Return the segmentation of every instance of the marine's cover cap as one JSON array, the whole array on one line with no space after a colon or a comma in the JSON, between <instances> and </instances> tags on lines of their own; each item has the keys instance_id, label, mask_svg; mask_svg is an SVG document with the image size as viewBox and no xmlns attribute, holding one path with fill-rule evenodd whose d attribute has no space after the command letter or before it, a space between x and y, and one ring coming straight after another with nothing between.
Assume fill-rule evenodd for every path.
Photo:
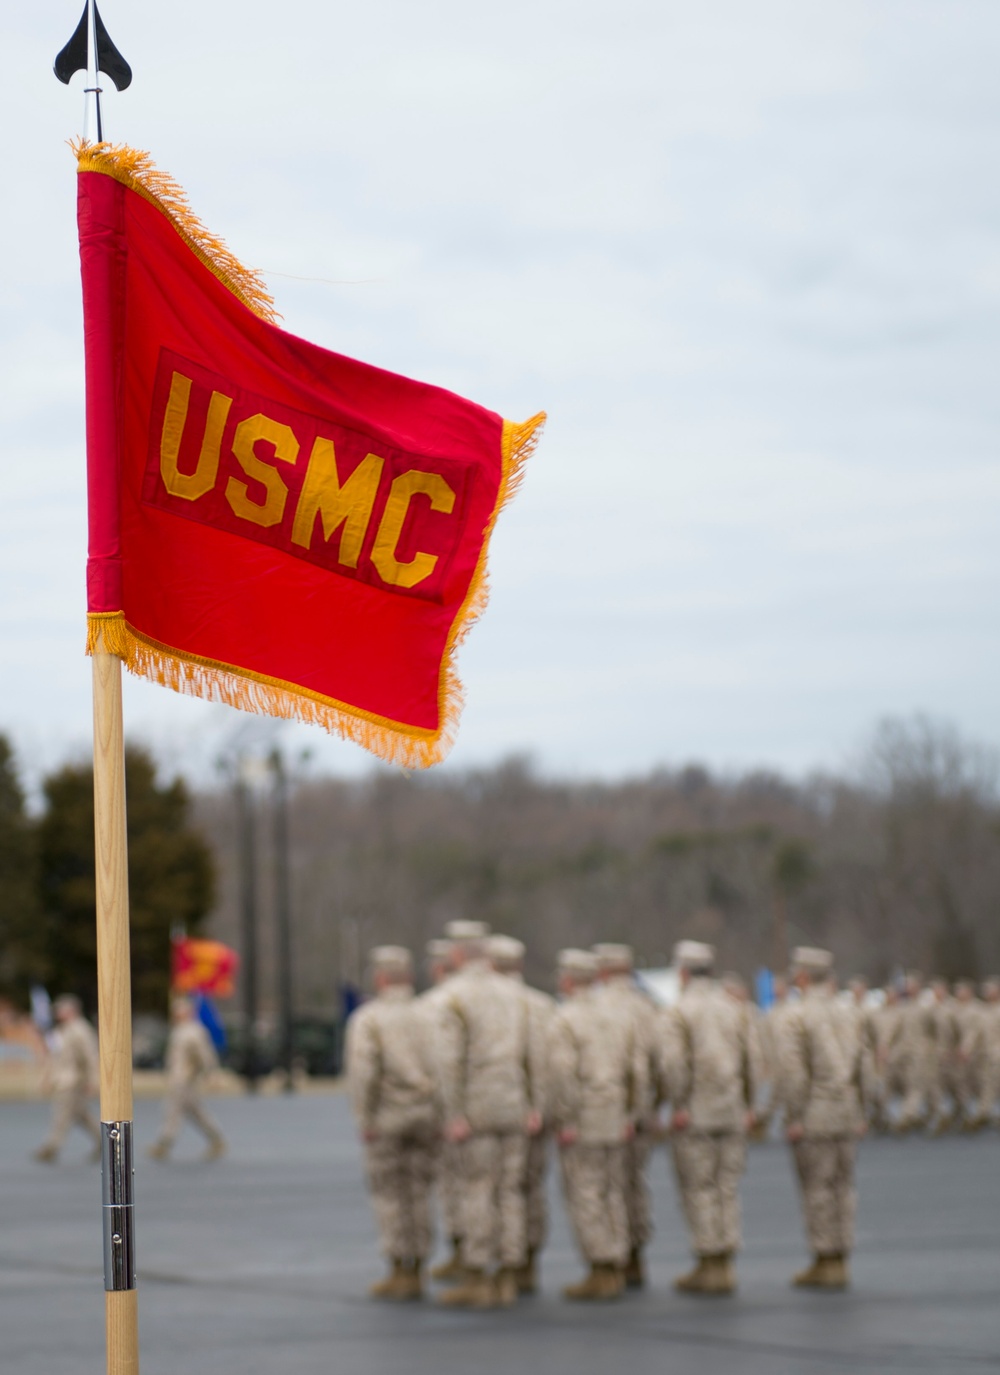
<instances>
[{"instance_id":1,"label":"marine's cover cap","mask_svg":"<svg viewBox=\"0 0 1000 1375\"><path fill-rule=\"evenodd\" d=\"M425 956L427 960L434 962L445 960L449 957L452 947L452 942L442 938L436 938L427 942L425 949Z\"/></svg>"},{"instance_id":2,"label":"marine's cover cap","mask_svg":"<svg viewBox=\"0 0 1000 1375\"><path fill-rule=\"evenodd\" d=\"M687 939L680 941L675 945L673 953L673 964L677 969L696 970L711 970L714 965L716 954L714 947L706 943Z\"/></svg>"},{"instance_id":3,"label":"marine's cover cap","mask_svg":"<svg viewBox=\"0 0 1000 1375\"><path fill-rule=\"evenodd\" d=\"M791 964L794 970L810 974L823 974L832 972L834 962L832 952L819 948L800 946L793 950L791 956Z\"/></svg>"},{"instance_id":4,"label":"marine's cover cap","mask_svg":"<svg viewBox=\"0 0 1000 1375\"><path fill-rule=\"evenodd\" d=\"M599 969L603 972L616 970L631 971L634 965L634 953L632 947L626 944L612 943L599 943L592 946L593 953L597 960Z\"/></svg>"},{"instance_id":5,"label":"marine's cover cap","mask_svg":"<svg viewBox=\"0 0 1000 1375\"><path fill-rule=\"evenodd\" d=\"M485 940L490 934L490 925L484 921L461 919L448 922L444 929L444 937L450 941L460 942Z\"/></svg>"},{"instance_id":6,"label":"marine's cover cap","mask_svg":"<svg viewBox=\"0 0 1000 1375\"><path fill-rule=\"evenodd\" d=\"M488 951L491 961L499 967L517 969L523 964L526 952L526 948L523 942L513 937L498 934L490 937L488 941Z\"/></svg>"},{"instance_id":7,"label":"marine's cover cap","mask_svg":"<svg viewBox=\"0 0 1000 1375\"><path fill-rule=\"evenodd\" d=\"M387 945L374 948L369 953L369 963L372 970L392 974L409 975L412 971L412 957L410 952L407 948L400 946Z\"/></svg>"},{"instance_id":8,"label":"marine's cover cap","mask_svg":"<svg viewBox=\"0 0 1000 1375\"><path fill-rule=\"evenodd\" d=\"M565 973L581 981L591 981L596 977L598 970L598 960L595 954L589 951L575 948L568 948L560 951L557 956L557 967L560 973Z\"/></svg>"}]
</instances>

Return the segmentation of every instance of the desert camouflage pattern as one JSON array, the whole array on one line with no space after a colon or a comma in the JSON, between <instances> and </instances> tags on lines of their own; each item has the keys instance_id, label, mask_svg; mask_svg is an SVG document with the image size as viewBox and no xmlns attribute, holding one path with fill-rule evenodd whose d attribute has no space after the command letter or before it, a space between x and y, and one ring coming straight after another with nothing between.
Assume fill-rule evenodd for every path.
<instances>
[{"instance_id":1,"label":"desert camouflage pattern","mask_svg":"<svg viewBox=\"0 0 1000 1375\"><path fill-rule=\"evenodd\" d=\"M739 1187L746 1165L746 1135L740 1132L709 1133L689 1130L671 1133L671 1149L683 1210L689 1229L693 1251L699 1256L732 1255L741 1248L742 1238Z\"/></svg>"},{"instance_id":2,"label":"desert camouflage pattern","mask_svg":"<svg viewBox=\"0 0 1000 1375\"><path fill-rule=\"evenodd\" d=\"M445 1107L448 1120L465 1119L474 1133L500 1133L523 1132L529 1111L544 1108L545 1067L531 1033L531 1016L521 985L494 971L487 960L472 960L443 984L438 1019L438 1050Z\"/></svg>"},{"instance_id":3,"label":"desert camouflage pattern","mask_svg":"<svg viewBox=\"0 0 1000 1375\"><path fill-rule=\"evenodd\" d=\"M345 1049L346 1074L355 1117L362 1132L399 1136L439 1133L442 1117L442 1093L437 1063L435 1025L425 1002L416 999L407 985L391 985L371 1001L359 1008L348 1021Z\"/></svg>"},{"instance_id":4,"label":"desert camouflage pattern","mask_svg":"<svg viewBox=\"0 0 1000 1375\"><path fill-rule=\"evenodd\" d=\"M783 1037L781 1065L779 1073L779 1097L787 1123L801 1125L806 1137L855 1137L864 1122L864 1104L870 1078L857 1016L835 998L829 986L813 985L791 1008Z\"/></svg>"},{"instance_id":5,"label":"desert camouflage pattern","mask_svg":"<svg viewBox=\"0 0 1000 1375\"><path fill-rule=\"evenodd\" d=\"M462 1186L460 1212L463 1259L470 1269L484 1269L494 1262L507 1269L523 1265L527 1252L527 1215L525 1191L528 1153L528 1115L544 1108L545 1070L542 1048L532 1034L532 1016L522 983L494 971L487 959L473 959L443 985L437 1041L447 1121L466 1121L472 1133L458 1148Z\"/></svg>"},{"instance_id":6,"label":"desert camouflage pattern","mask_svg":"<svg viewBox=\"0 0 1000 1375\"><path fill-rule=\"evenodd\" d=\"M386 1134L365 1144L365 1171L383 1255L390 1261L423 1262L429 1255L433 1239L431 1200L437 1165L439 1141L437 1137L418 1132L404 1137Z\"/></svg>"},{"instance_id":7,"label":"desert camouflage pattern","mask_svg":"<svg viewBox=\"0 0 1000 1375\"><path fill-rule=\"evenodd\" d=\"M564 1197L576 1243L585 1261L591 1265L610 1264L623 1268L629 1256L628 1220L625 1203L625 1152L623 1143L602 1145L579 1142L560 1148L559 1157Z\"/></svg>"},{"instance_id":8,"label":"desert camouflage pattern","mask_svg":"<svg viewBox=\"0 0 1000 1375\"><path fill-rule=\"evenodd\" d=\"M549 1148L548 1038L551 1024L558 1008L555 999L525 983L520 975L508 975L520 987L527 1004L532 1063L537 1066L538 1084L535 1093L535 1104L542 1115L544 1129L528 1139L524 1187L526 1222L526 1244L529 1254L535 1254L544 1246L548 1232L548 1214L546 1188Z\"/></svg>"},{"instance_id":9,"label":"desert camouflage pattern","mask_svg":"<svg viewBox=\"0 0 1000 1375\"><path fill-rule=\"evenodd\" d=\"M96 1095L99 1070L97 1035L89 1024L82 1016L61 1024L52 1034L46 1078L52 1101L49 1131L41 1149L54 1155L60 1150L72 1126L79 1126L91 1139L96 1149L100 1148L100 1128L91 1107L91 1099Z\"/></svg>"},{"instance_id":10,"label":"desert camouflage pattern","mask_svg":"<svg viewBox=\"0 0 1000 1375\"><path fill-rule=\"evenodd\" d=\"M206 1028L200 1021L192 1020L172 1026L168 1036L165 1064L168 1083L171 1088L199 1084L207 1073L218 1067L218 1058Z\"/></svg>"},{"instance_id":11,"label":"desert camouflage pattern","mask_svg":"<svg viewBox=\"0 0 1000 1375\"><path fill-rule=\"evenodd\" d=\"M205 1076L218 1066L218 1058L206 1028L200 1021L192 1020L172 1025L168 1038L166 1056L167 1089L164 1101L164 1116L157 1143L162 1152L172 1147L186 1119L212 1143L221 1145L223 1139L220 1128L204 1107L201 1096Z\"/></svg>"},{"instance_id":12,"label":"desert camouflage pattern","mask_svg":"<svg viewBox=\"0 0 1000 1375\"><path fill-rule=\"evenodd\" d=\"M89 1023L81 1016L60 1025L52 1034L47 1074L48 1081L54 1093L75 1091L91 1096L97 1092L99 1064L97 1035Z\"/></svg>"},{"instance_id":13,"label":"desert camouflage pattern","mask_svg":"<svg viewBox=\"0 0 1000 1375\"><path fill-rule=\"evenodd\" d=\"M693 977L675 1006L662 1014L659 1039L660 1071L673 1111L689 1113L689 1125L671 1132L670 1143L676 1177L693 1249L698 1256L731 1255L742 1245L739 1183L745 1168L747 1120L756 1103L763 1072L763 1053L746 1005L737 1002L711 978Z\"/></svg>"},{"instance_id":14,"label":"desert camouflage pattern","mask_svg":"<svg viewBox=\"0 0 1000 1375\"><path fill-rule=\"evenodd\" d=\"M595 995L628 1027L634 1042L636 1063L633 1088L634 1100L635 1132L624 1147L625 1197L630 1249L639 1251L647 1245L653 1234L653 1212L648 1180L648 1165L653 1146L656 1111L662 1101L656 1045L656 1011L654 1005L636 986L630 974L618 973L606 978L598 987Z\"/></svg>"},{"instance_id":15,"label":"desert camouflage pattern","mask_svg":"<svg viewBox=\"0 0 1000 1375\"><path fill-rule=\"evenodd\" d=\"M462 1222L461 1149L458 1144L443 1140L440 1149L440 1166L437 1182L437 1191L440 1205L442 1222L445 1233L456 1246L460 1243L462 1234ZM419 1000L431 1020L434 1043L436 1047L444 1012L448 978L421 994Z\"/></svg>"},{"instance_id":16,"label":"desert camouflage pattern","mask_svg":"<svg viewBox=\"0 0 1000 1375\"><path fill-rule=\"evenodd\" d=\"M659 1015L658 1038L659 1073L673 1111L686 1110L691 1118L690 1130L703 1133L745 1132L747 1113L753 1109L763 1072L760 1054L751 1030L746 1008L737 1003L710 978L693 978L674 1007L665 1010Z\"/></svg>"},{"instance_id":17,"label":"desert camouflage pattern","mask_svg":"<svg viewBox=\"0 0 1000 1375\"><path fill-rule=\"evenodd\" d=\"M409 985L386 986L376 997L355 1012L348 1023L345 1053L346 1073L354 1114L364 1138L365 1170L383 1254L393 1262L421 1262L428 1256L432 1240L431 1198L440 1147L443 1102L437 1068L434 1018L425 1000L415 999Z\"/></svg>"},{"instance_id":18,"label":"desert camouflage pattern","mask_svg":"<svg viewBox=\"0 0 1000 1375\"><path fill-rule=\"evenodd\" d=\"M853 1250L856 1203L855 1173L856 1141L852 1136L806 1137L791 1146L800 1188L808 1243L815 1256L846 1256Z\"/></svg>"},{"instance_id":19,"label":"desert camouflage pattern","mask_svg":"<svg viewBox=\"0 0 1000 1375\"><path fill-rule=\"evenodd\" d=\"M618 1014L616 1008L597 992L580 992L559 1007L552 1021L548 1041L548 1116L556 1129L571 1128L583 1145L620 1146L638 1114L636 1105L646 1101L644 1052L629 1021Z\"/></svg>"},{"instance_id":20,"label":"desert camouflage pattern","mask_svg":"<svg viewBox=\"0 0 1000 1375\"><path fill-rule=\"evenodd\" d=\"M560 1147L560 1164L564 1195L573 1231L582 1254L587 1263L625 1265L631 1244L626 1192L626 1138L634 1127L637 1103L646 1102L644 1051L631 1018L623 1016L615 1002L595 990L579 991L559 1008L551 1024L548 1048L550 1117L555 1129L573 1131L576 1140Z\"/></svg>"},{"instance_id":21,"label":"desert camouflage pattern","mask_svg":"<svg viewBox=\"0 0 1000 1375\"><path fill-rule=\"evenodd\" d=\"M852 1250L856 1194L854 1175L857 1136L863 1127L870 1074L861 1024L854 1011L837 1000L828 984L808 987L789 1018L780 1079L780 1094L787 1124L802 1128L802 1137L791 1146L800 1189L807 1237L815 1257L846 1256Z\"/></svg>"}]
</instances>

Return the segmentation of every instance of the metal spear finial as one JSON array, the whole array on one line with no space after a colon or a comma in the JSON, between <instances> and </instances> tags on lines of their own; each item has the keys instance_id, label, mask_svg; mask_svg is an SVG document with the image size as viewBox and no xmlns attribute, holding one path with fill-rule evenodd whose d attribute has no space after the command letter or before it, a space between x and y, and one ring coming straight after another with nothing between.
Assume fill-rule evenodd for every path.
<instances>
[{"instance_id":1,"label":"metal spear finial","mask_svg":"<svg viewBox=\"0 0 1000 1375\"><path fill-rule=\"evenodd\" d=\"M102 72L110 78L118 91L123 91L130 85L132 78L131 68L111 39L98 11L96 0L87 0L83 14L73 35L54 61L54 73L61 82L68 84L77 71L84 70L87 74L84 136L91 142L103 142L103 131L99 79Z\"/></svg>"}]
</instances>

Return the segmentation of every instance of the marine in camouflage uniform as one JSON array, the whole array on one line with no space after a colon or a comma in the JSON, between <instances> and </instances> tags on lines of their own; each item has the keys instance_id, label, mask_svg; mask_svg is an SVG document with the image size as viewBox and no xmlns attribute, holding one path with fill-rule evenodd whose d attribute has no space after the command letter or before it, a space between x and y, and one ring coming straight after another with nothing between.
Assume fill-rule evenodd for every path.
<instances>
[{"instance_id":1,"label":"marine in camouflage uniform","mask_svg":"<svg viewBox=\"0 0 1000 1375\"><path fill-rule=\"evenodd\" d=\"M225 1153L225 1143L220 1129L204 1108L201 1099L202 1088L206 1075L218 1066L218 1058L206 1028L196 1016L193 1004L187 997L176 997L171 1002L172 1026L168 1037L166 1057L167 1091L165 1099L163 1124L157 1141L147 1151L153 1159L166 1159L187 1118L207 1139L206 1159L216 1159Z\"/></svg>"},{"instance_id":2,"label":"marine in camouflage uniform","mask_svg":"<svg viewBox=\"0 0 1000 1375\"><path fill-rule=\"evenodd\" d=\"M524 1186L528 1138L542 1129L540 1107L544 1067L536 1061L526 1001L519 984L493 971L485 939L469 935L461 923L452 923L447 932L454 941L455 974L447 981L440 1011L438 1040L448 1139L459 1145L463 1188L462 1251L466 1274L456 1287L442 1295L441 1303L478 1308L509 1306L518 1296L517 1274L525 1264L527 1247Z\"/></svg>"},{"instance_id":3,"label":"marine in camouflage uniform","mask_svg":"<svg viewBox=\"0 0 1000 1375\"><path fill-rule=\"evenodd\" d=\"M772 1004L759 1020L760 1044L764 1085L763 1104L758 1104L756 1123L750 1134L751 1139L761 1141L768 1140L776 1110L776 1090L782 1030L789 1008L787 979L782 975L775 975L772 984Z\"/></svg>"},{"instance_id":4,"label":"marine in camouflage uniform","mask_svg":"<svg viewBox=\"0 0 1000 1375\"><path fill-rule=\"evenodd\" d=\"M869 988L867 979L859 974L848 980L847 988L850 995L850 1001L847 1005L854 1015L862 1042L868 1068L869 1086L866 1102L866 1121L874 1128L884 1124L884 1109L882 1085L878 1069L879 1033L879 1009L868 1004Z\"/></svg>"},{"instance_id":5,"label":"marine in camouflage uniform","mask_svg":"<svg viewBox=\"0 0 1000 1375\"><path fill-rule=\"evenodd\" d=\"M858 1020L836 997L832 979L833 957L828 951L802 947L793 952L794 978L803 995L789 1016L783 1048L779 1095L798 1177L808 1238L813 1255L812 1264L792 1279L798 1287L841 1289L849 1282L848 1261L854 1242L856 1141L865 1128L864 1106L869 1076Z\"/></svg>"},{"instance_id":6,"label":"marine in camouflage uniform","mask_svg":"<svg viewBox=\"0 0 1000 1375\"><path fill-rule=\"evenodd\" d=\"M419 1299L423 1293L421 1273L432 1242L431 1199L443 1118L433 1022L426 1005L413 997L412 959L408 950L391 945L372 950L370 960L375 997L356 1011L347 1023L346 1070L353 1109L364 1145L366 1174L383 1252L389 1264L389 1275L370 1289L372 1297L389 1300Z\"/></svg>"},{"instance_id":7,"label":"marine in camouflage uniform","mask_svg":"<svg viewBox=\"0 0 1000 1375\"><path fill-rule=\"evenodd\" d=\"M451 1255L430 1272L434 1280L450 1282L460 1280L464 1274L462 1255L462 1203L460 1145L443 1139L437 1185L444 1231L451 1244ZM453 943L446 937L429 941L426 948L426 964L431 986L420 998L436 1022L440 1017L446 990L445 985L453 973L452 960ZM489 927L483 922L479 928L483 939L489 934Z\"/></svg>"},{"instance_id":8,"label":"marine in camouflage uniform","mask_svg":"<svg viewBox=\"0 0 1000 1375\"><path fill-rule=\"evenodd\" d=\"M542 1130L528 1137L526 1168L524 1183L526 1226L526 1258L517 1275L518 1290L523 1294L535 1293L538 1284L537 1260L547 1237L546 1179L548 1160L549 1133L547 1129L544 1071L547 1061L548 1032L557 1004L551 996L526 984L524 978L525 945L519 940L505 935L490 936L488 947L491 963L496 971L517 983L526 1002L534 1063L542 1067L543 1078L536 1092L536 1106L542 1114Z\"/></svg>"},{"instance_id":9,"label":"marine in camouflage uniform","mask_svg":"<svg viewBox=\"0 0 1000 1375\"><path fill-rule=\"evenodd\" d=\"M980 1093L984 1043L982 1015L982 1004L976 994L975 986L970 980L960 979L954 985L954 1017L956 1025L957 1043L955 1055L955 1086L958 1104L955 1123L961 1130L976 1130L976 1114L975 1103Z\"/></svg>"},{"instance_id":10,"label":"marine in camouflage uniform","mask_svg":"<svg viewBox=\"0 0 1000 1375\"><path fill-rule=\"evenodd\" d=\"M625 1196L629 1236L629 1256L625 1271L625 1284L632 1289L640 1287L645 1283L644 1251L653 1234L652 1202L648 1181L648 1166L658 1129L657 1115L660 1099L655 1038L656 1009L653 1003L636 985L634 978L634 955L630 946L616 943L599 943L592 948L598 962L599 981L595 997L625 1028L638 1070L633 1086L635 1100L632 1106L635 1129L624 1151Z\"/></svg>"},{"instance_id":11,"label":"marine in camouflage uniform","mask_svg":"<svg viewBox=\"0 0 1000 1375\"><path fill-rule=\"evenodd\" d=\"M769 1125L769 1099L767 1087L767 1063L765 1045L765 1017L751 996L749 985L742 975L734 971L728 971L720 977L720 987L744 1010L752 1053L752 1061L756 1068L755 1087L756 1098L753 1108L753 1124L748 1134L748 1141L761 1142L767 1140Z\"/></svg>"},{"instance_id":12,"label":"marine in camouflage uniform","mask_svg":"<svg viewBox=\"0 0 1000 1375\"><path fill-rule=\"evenodd\" d=\"M905 1074L901 1069L899 1047L902 1011L899 990L890 983L884 990L884 1003L873 1013L876 1036L876 1052L875 1083L870 1113L872 1125L882 1133L891 1129L890 1101L905 1091L904 1084Z\"/></svg>"},{"instance_id":13,"label":"marine in camouflage uniform","mask_svg":"<svg viewBox=\"0 0 1000 1375\"><path fill-rule=\"evenodd\" d=\"M892 1129L899 1133L914 1131L926 1123L930 1104L935 1042L935 1021L933 1011L923 999L923 979L918 973L910 972L907 976L889 1028L886 1069L886 1090L888 1098L899 1097L898 1115Z\"/></svg>"},{"instance_id":14,"label":"marine in camouflage uniform","mask_svg":"<svg viewBox=\"0 0 1000 1375\"><path fill-rule=\"evenodd\" d=\"M99 1162L101 1154L100 1128L88 1105L96 1090L98 1075L98 1046L95 1031L83 1017L79 999L72 995L64 995L56 1000L53 1009L58 1025L53 1035L45 1075L52 1097L52 1112L48 1136L33 1157L43 1163L54 1163L72 1125L77 1125L91 1138L93 1163Z\"/></svg>"},{"instance_id":15,"label":"marine in camouflage uniform","mask_svg":"<svg viewBox=\"0 0 1000 1375\"><path fill-rule=\"evenodd\" d=\"M961 1068L958 1054L961 1037L957 1000L950 993L947 981L938 978L931 983L933 1001L928 1009L934 1025L934 1052L928 1108L928 1126L934 1135L944 1134L956 1124L963 1112L962 1102L963 1098Z\"/></svg>"},{"instance_id":16,"label":"marine in camouflage uniform","mask_svg":"<svg viewBox=\"0 0 1000 1375\"><path fill-rule=\"evenodd\" d=\"M742 1242L738 1185L745 1169L747 1133L752 1125L761 1065L745 1006L732 999L712 977L714 949L697 941L681 941L674 950L674 963L680 974L682 992L677 1004L661 1013L658 1042L662 1074L671 1106L671 1147L679 1190L697 1261L694 1269L674 1282L679 1291L723 1295L735 1289L733 1259Z\"/></svg>"},{"instance_id":17,"label":"marine in camouflage uniform","mask_svg":"<svg viewBox=\"0 0 1000 1375\"><path fill-rule=\"evenodd\" d=\"M551 1023L549 1039L549 1109L557 1139L564 1194L575 1238L589 1272L582 1281L563 1290L565 1298L582 1301L617 1299L624 1287L624 1271L629 1259L629 1237L626 1198L626 1147L635 1127L631 1084L644 1073L629 1026L607 999L595 996L592 988L598 973L598 960L591 952L564 949L559 956L558 979L563 1001Z\"/></svg>"},{"instance_id":18,"label":"marine in camouflage uniform","mask_svg":"<svg viewBox=\"0 0 1000 1375\"><path fill-rule=\"evenodd\" d=\"M978 1125L996 1125L998 1102L1000 1098L1000 978L993 977L985 981L982 987L983 1001L982 1010L983 1032L983 1063L979 1106L976 1119Z\"/></svg>"}]
</instances>

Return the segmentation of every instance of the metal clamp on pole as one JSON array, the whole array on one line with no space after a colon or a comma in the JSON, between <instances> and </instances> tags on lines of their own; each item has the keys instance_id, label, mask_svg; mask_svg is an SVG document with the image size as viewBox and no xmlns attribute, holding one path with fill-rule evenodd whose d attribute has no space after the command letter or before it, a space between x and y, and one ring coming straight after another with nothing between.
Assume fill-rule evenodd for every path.
<instances>
[{"instance_id":1,"label":"metal clamp on pole","mask_svg":"<svg viewBox=\"0 0 1000 1375\"><path fill-rule=\"evenodd\" d=\"M136 1288L134 1228L134 1206L133 1125L131 1121L101 1121L102 1154L102 1197L105 1291L130 1291Z\"/></svg>"}]
</instances>

